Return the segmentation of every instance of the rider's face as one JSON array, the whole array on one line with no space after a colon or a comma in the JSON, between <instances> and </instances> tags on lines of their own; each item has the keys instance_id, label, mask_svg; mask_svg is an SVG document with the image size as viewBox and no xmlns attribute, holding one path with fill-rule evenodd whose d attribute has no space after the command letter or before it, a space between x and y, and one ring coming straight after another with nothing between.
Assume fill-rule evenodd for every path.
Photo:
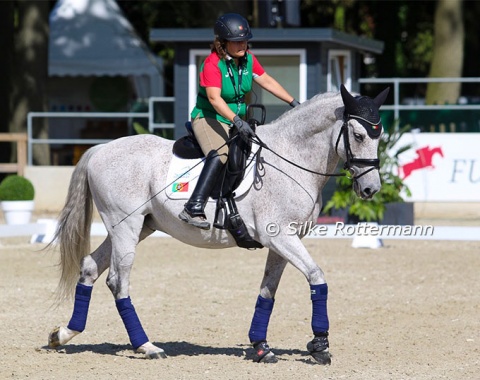
<instances>
[{"instance_id":1,"label":"rider's face","mask_svg":"<svg viewBox=\"0 0 480 380\"><path fill-rule=\"evenodd\" d=\"M226 50L229 55L233 58L240 58L244 56L246 52L247 48L247 41L227 41L226 44Z\"/></svg>"}]
</instances>

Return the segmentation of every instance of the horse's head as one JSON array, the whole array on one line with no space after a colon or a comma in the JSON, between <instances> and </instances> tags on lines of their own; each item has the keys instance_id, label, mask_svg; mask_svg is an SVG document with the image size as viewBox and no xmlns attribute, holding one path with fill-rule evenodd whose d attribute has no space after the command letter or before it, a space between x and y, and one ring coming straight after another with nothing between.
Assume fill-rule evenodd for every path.
<instances>
[{"instance_id":1,"label":"horse's head","mask_svg":"<svg viewBox=\"0 0 480 380\"><path fill-rule=\"evenodd\" d=\"M380 176L378 172L379 167L378 150L378 144L383 129L379 113L379 109L385 100L390 88L385 89L373 99L365 96L359 96L355 97L349 93L342 84L341 89L342 100L345 106L343 117L343 123L336 142L336 148L338 153L345 162L345 167L352 174L354 181L353 187L357 195L364 199L369 199L380 189L381 185ZM339 144L343 135L343 151Z\"/></svg>"}]
</instances>

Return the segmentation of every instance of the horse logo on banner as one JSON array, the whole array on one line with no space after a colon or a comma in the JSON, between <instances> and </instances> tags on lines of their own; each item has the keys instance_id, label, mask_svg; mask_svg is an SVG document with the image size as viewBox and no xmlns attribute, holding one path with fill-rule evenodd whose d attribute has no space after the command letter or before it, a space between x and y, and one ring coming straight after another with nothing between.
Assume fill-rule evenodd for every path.
<instances>
[{"instance_id":1,"label":"horse logo on banner","mask_svg":"<svg viewBox=\"0 0 480 380\"><path fill-rule=\"evenodd\" d=\"M443 152L441 147L437 147L431 148L428 146L426 146L416 150L417 157L412 161L401 166L400 168L403 173L403 180L410 176L413 171L422 169L427 168L434 168L433 162L433 158L435 154L439 154L442 158L444 157Z\"/></svg>"}]
</instances>

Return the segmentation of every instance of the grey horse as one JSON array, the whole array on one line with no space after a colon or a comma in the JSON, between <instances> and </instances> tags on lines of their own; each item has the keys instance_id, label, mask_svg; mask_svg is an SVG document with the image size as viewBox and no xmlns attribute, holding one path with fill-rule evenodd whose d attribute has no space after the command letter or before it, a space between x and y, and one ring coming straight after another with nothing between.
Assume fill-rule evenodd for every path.
<instances>
[{"instance_id":1,"label":"grey horse","mask_svg":"<svg viewBox=\"0 0 480 380\"><path fill-rule=\"evenodd\" d=\"M290 263L304 275L310 287L312 306L311 324L314 337L307 345L308 352L321 364L330 364L327 305L328 289L323 271L314 261L301 241L305 232L291 227L315 222L322 208L322 189L337 166L339 159L344 161L354 180L353 190L360 198L369 199L380 189L379 162L377 156L378 144L382 129L378 111L388 93L387 88L374 98L352 95L342 85L340 93L325 93L317 95L285 113L273 122L259 127L257 131L257 140L264 147L256 158L262 165L257 165L256 180L253 186L237 200L238 209L251 236L269 251L249 334L255 352L253 360L257 362L276 362L276 356L267 343L267 330L277 288L286 265ZM174 142L152 135L136 135L122 138L90 148L82 157L74 170L65 205L60 215L55 240L59 244L61 276L57 292L60 301L74 296L74 307L71 319L67 326L57 327L49 334L49 347L56 347L65 344L85 329L90 299L94 283L105 270L109 269L106 283L112 293L134 350L148 358L163 358L167 356L162 349L151 343L142 327L129 295L129 280L137 244L155 231L162 231L174 238L195 247L212 248L226 248L236 246L236 242L226 230L214 228L203 230L188 225L177 217L185 201L169 199L164 192ZM90 231L94 203L109 234L100 246L90 253ZM214 205L209 202L205 214L213 219Z\"/></svg>"}]
</instances>

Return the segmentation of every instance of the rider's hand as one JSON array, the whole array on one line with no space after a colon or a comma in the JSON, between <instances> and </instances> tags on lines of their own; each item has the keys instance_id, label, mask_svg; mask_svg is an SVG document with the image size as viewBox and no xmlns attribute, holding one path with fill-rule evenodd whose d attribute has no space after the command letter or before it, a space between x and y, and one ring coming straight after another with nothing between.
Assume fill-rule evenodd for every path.
<instances>
[{"instance_id":1,"label":"rider's hand","mask_svg":"<svg viewBox=\"0 0 480 380\"><path fill-rule=\"evenodd\" d=\"M297 106L300 105L300 101L299 103L296 99L294 99L288 104L293 108Z\"/></svg>"},{"instance_id":2,"label":"rider's hand","mask_svg":"<svg viewBox=\"0 0 480 380\"><path fill-rule=\"evenodd\" d=\"M251 137L255 136L255 134L248 123L240 118L237 114L233 119L233 123L237 128L242 138L248 140L249 137Z\"/></svg>"}]
</instances>

